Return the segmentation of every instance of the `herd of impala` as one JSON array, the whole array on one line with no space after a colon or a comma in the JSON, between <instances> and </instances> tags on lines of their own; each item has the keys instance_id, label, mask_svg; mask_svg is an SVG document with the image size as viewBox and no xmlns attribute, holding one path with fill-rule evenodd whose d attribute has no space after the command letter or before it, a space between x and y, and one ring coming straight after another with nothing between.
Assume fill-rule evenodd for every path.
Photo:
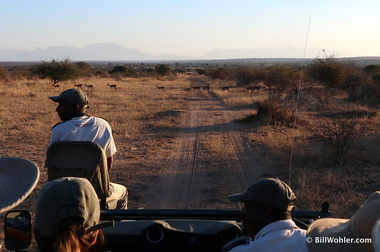
<instances>
[{"instance_id":1,"label":"herd of impala","mask_svg":"<svg viewBox=\"0 0 380 252\"><path fill-rule=\"evenodd\" d=\"M260 92L269 89L267 88L269 87L256 85L257 86L245 86L246 91L250 93L250 94L254 93L258 93ZM198 91L196 92L202 91L200 90L210 92L212 88L208 85L199 85L195 86L191 85L190 88L193 91ZM80 89L84 87L86 87L88 91L93 91L94 87L94 85L80 84L75 84L74 87ZM223 91L230 92L231 90L229 86L222 86L217 88ZM108 87L112 90L117 90L118 86L115 84L107 84ZM159 86L155 85L159 92L160 91L165 92L166 90L164 86ZM54 84L53 87L56 88L60 89L60 85L58 84Z\"/></svg>"}]
</instances>

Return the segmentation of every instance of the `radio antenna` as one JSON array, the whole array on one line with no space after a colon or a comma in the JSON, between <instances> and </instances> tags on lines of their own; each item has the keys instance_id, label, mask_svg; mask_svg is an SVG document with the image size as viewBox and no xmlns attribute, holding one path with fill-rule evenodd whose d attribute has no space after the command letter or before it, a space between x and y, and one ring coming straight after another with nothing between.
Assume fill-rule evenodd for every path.
<instances>
[{"instance_id":1,"label":"radio antenna","mask_svg":"<svg viewBox=\"0 0 380 252\"><path fill-rule=\"evenodd\" d=\"M290 187L291 181L292 163L294 151L294 148L295 140L298 136L298 132L296 129L297 123L296 116L298 112L299 101L300 97L301 85L303 80L303 76L304 66L305 62L301 64L301 70L300 77L297 90L297 96L296 100L295 111L293 115L293 128L296 132L292 139L290 152L289 165L288 184ZM311 16L310 14L307 30L306 38L304 47L303 58L305 60L307 44L308 40L310 26L311 20Z\"/></svg>"}]
</instances>

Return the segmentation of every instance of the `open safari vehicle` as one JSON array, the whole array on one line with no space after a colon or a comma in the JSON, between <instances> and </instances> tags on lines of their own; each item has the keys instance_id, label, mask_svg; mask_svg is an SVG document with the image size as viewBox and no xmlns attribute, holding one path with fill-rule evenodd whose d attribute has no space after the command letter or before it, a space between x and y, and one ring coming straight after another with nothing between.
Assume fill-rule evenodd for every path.
<instances>
[{"instance_id":1,"label":"open safari vehicle","mask_svg":"<svg viewBox=\"0 0 380 252\"><path fill-rule=\"evenodd\" d=\"M98 196L101 210L100 219L106 226L103 230L106 240L104 251L128 251L132 252L165 251L205 251L209 252L216 251L222 251L223 246L244 234L240 210L206 209L134 209L112 210L106 205L104 196L109 180L105 162L105 155L101 148L92 142L66 142L53 143L48 150L45 165L48 169L48 181L64 176L87 177L92 184ZM30 212L25 210L7 212L5 220L5 245L7 249L12 250L26 249L30 246L32 238L32 222ZM306 229L313 220L330 216L329 205L326 201L321 206L320 211L291 211L292 218L300 228ZM85 155L88 160L83 160ZM108 224L113 221L113 226Z\"/></svg>"},{"instance_id":2,"label":"open safari vehicle","mask_svg":"<svg viewBox=\"0 0 380 252\"><path fill-rule=\"evenodd\" d=\"M113 220L114 226L103 228L106 238L106 246L104 251L139 251L143 252L148 251L210 251L222 251L223 246L235 239L244 235L240 211L236 210L196 209L156 209L146 210L142 209L132 210L127 209L123 210L101 210L101 221L108 222ZM5 245L8 250L23 250L28 251L32 240L32 223L30 211L25 210L16 210L7 213L5 219ZM299 227L306 229L313 220L330 216L329 207L329 203L323 203L320 211L292 211L292 215L293 219Z\"/></svg>"}]
</instances>

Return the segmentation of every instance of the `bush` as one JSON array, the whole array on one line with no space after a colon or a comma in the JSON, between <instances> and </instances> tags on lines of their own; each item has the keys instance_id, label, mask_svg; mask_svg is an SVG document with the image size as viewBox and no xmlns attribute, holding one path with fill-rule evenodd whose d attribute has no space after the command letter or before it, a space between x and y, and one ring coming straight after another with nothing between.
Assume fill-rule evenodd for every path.
<instances>
[{"instance_id":1,"label":"bush","mask_svg":"<svg viewBox=\"0 0 380 252\"><path fill-rule=\"evenodd\" d=\"M171 69L169 65L165 64L160 64L156 66L155 67L155 71L161 75L162 76L164 76L168 74L168 73Z\"/></svg>"},{"instance_id":2,"label":"bush","mask_svg":"<svg viewBox=\"0 0 380 252\"><path fill-rule=\"evenodd\" d=\"M118 66L113 67L113 69L109 72L110 74L119 73L127 73L128 69L126 66L120 65Z\"/></svg>"},{"instance_id":3,"label":"bush","mask_svg":"<svg viewBox=\"0 0 380 252\"><path fill-rule=\"evenodd\" d=\"M218 69L214 69L206 71L206 76L207 76L214 80L217 79L223 79L221 80L227 79L231 76L230 75L229 69L223 68L216 68Z\"/></svg>"},{"instance_id":4,"label":"bush","mask_svg":"<svg viewBox=\"0 0 380 252\"><path fill-rule=\"evenodd\" d=\"M377 84L374 84L370 85L365 85L350 89L348 92L348 101L355 102L359 102L364 105L371 106L377 106L380 102L380 86L376 85Z\"/></svg>"},{"instance_id":5,"label":"bush","mask_svg":"<svg viewBox=\"0 0 380 252\"><path fill-rule=\"evenodd\" d=\"M349 69L348 65L341 63L336 60L334 56L323 58L316 58L312 64L307 68L307 72L311 78L312 78L324 85L331 88L335 88L340 86L344 82L346 78L349 73Z\"/></svg>"},{"instance_id":6,"label":"bush","mask_svg":"<svg viewBox=\"0 0 380 252\"><path fill-rule=\"evenodd\" d=\"M270 67L266 73L265 78L265 83L269 88L269 99L274 100L280 100L283 93L287 90L291 89L296 88L297 84L299 80L299 76L300 72L296 69L292 67L285 65L278 65Z\"/></svg>"},{"instance_id":7,"label":"bush","mask_svg":"<svg viewBox=\"0 0 380 252\"><path fill-rule=\"evenodd\" d=\"M264 101L266 102L261 102L257 103L257 110L256 119L263 123L269 124L272 125L288 125L292 123L292 114L290 110L285 106L281 104L277 101Z\"/></svg>"},{"instance_id":8,"label":"bush","mask_svg":"<svg viewBox=\"0 0 380 252\"><path fill-rule=\"evenodd\" d=\"M194 70L200 75L205 75L206 74L206 70L204 69L199 68Z\"/></svg>"},{"instance_id":9,"label":"bush","mask_svg":"<svg viewBox=\"0 0 380 252\"><path fill-rule=\"evenodd\" d=\"M264 69L254 68L243 67L241 68L237 68L233 70L233 75L236 80L237 86L245 86L250 84L256 82L262 81L265 77L265 71Z\"/></svg>"},{"instance_id":10,"label":"bush","mask_svg":"<svg viewBox=\"0 0 380 252\"><path fill-rule=\"evenodd\" d=\"M329 119L324 117L319 119L319 124L311 128L314 136L325 144L329 146L333 149L335 157L340 160L344 160L347 154L355 145L359 143L362 138L366 135L368 130L366 120L361 120L353 118L337 118Z\"/></svg>"},{"instance_id":11,"label":"bush","mask_svg":"<svg viewBox=\"0 0 380 252\"><path fill-rule=\"evenodd\" d=\"M380 71L380 66L378 65L377 65L371 64L373 65L368 65L365 67L363 69L365 73L371 76L373 76L379 73Z\"/></svg>"},{"instance_id":12,"label":"bush","mask_svg":"<svg viewBox=\"0 0 380 252\"><path fill-rule=\"evenodd\" d=\"M9 73L7 69L1 66L0 67L0 80L3 81L7 82L9 78Z\"/></svg>"},{"instance_id":13,"label":"bush","mask_svg":"<svg viewBox=\"0 0 380 252\"><path fill-rule=\"evenodd\" d=\"M288 90L285 97L281 102L288 107L291 112L293 120L298 110L305 108L308 105L310 105L313 98L314 97L310 94L301 90L295 89L291 89L293 90Z\"/></svg>"},{"instance_id":14,"label":"bush","mask_svg":"<svg viewBox=\"0 0 380 252\"><path fill-rule=\"evenodd\" d=\"M78 69L80 73L81 76L91 77L93 75L91 67L87 62L82 61L78 62L74 63L74 64Z\"/></svg>"},{"instance_id":15,"label":"bush","mask_svg":"<svg viewBox=\"0 0 380 252\"><path fill-rule=\"evenodd\" d=\"M380 84L380 74L375 74L377 75L373 76L373 81L376 83Z\"/></svg>"}]
</instances>

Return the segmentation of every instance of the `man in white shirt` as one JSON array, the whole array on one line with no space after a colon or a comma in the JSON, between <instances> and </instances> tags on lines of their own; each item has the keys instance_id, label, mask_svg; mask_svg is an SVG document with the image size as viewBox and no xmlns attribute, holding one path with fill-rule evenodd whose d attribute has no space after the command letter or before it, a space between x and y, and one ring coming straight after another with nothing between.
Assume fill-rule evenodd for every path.
<instances>
[{"instance_id":1,"label":"man in white shirt","mask_svg":"<svg viewBox=\"0 0 380 252\"><path fill-rule=\"evenodd\" d=\"M229 196L229 200L235 202L242 202L244 206L241 211L242 215L244 229L246 236L228 244L223 249L223 251L238 252L263 251L278 252L283 251L307 252L306 241L305 242L306 231L299 228L291 218L290 211L293 209L296 198L291 188L281 180L272 178L265 178L257 181L249 187L245 193L237 194Z\"/></svg>"},{"instance_id":2,"label":"man in white shirt","mask_svg":"<svg viewBox=\"0 0 380 252\"><path fill-rule=\"evenodd\" d=\"M58 96L48 97L53 101L58 103L56 110L62 122L54 126L51 131L50 144L59 141L89 141L97 143L105 152L107 159L107 163L108 171L110 171L113 163L113 157L117 150L114 141L112 134L112 130L108 122L101 118L86 115L86 109L88 106L88 99L86 94L80 89L70 89L65 91L64 91ZM107 202L112 202L117 201L117 208L122 209L127 208L127 202L128 192L125 186L114 183L110 183L110 191L111 195L107 198Z\"/></svg>"}]
</instances>

